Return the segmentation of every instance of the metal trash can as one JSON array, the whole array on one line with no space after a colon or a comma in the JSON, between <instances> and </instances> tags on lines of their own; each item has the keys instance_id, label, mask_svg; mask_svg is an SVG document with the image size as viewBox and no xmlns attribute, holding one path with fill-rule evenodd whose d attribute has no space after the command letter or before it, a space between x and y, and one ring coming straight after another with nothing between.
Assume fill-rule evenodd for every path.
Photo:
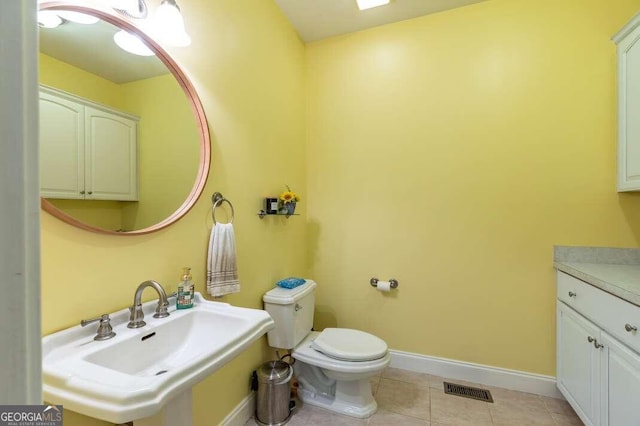
<instances>
[{"instance_id":1,"label":"metal trash can","mask_svg":"<svg viewBox=\"0 0 640 426\"><path fill-rule=\"evenodd\" d=\"M260 425L269 426L276 426L283 425L290 419L293 406L290 402L290 384L293 374L293 369L288 363L279 360L267 362L261 365L255 373L257 380L256 422Z\"/></svg>"}]
</instances>

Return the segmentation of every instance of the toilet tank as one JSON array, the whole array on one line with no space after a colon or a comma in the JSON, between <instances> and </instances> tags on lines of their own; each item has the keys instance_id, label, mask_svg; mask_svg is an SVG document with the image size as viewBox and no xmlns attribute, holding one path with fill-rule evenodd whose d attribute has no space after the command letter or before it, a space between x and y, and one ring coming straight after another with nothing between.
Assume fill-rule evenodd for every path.
<instances>
[{"instance_id":1,"label":"toilet tank","mask_svg":"<svg viewBox=\"0 0 640 426\"><path fill-rule=\"evenodd\" d=\"M313 326L315 291L316 283L311 280L306 280L305 284L292 289L276 287L269 291L263 296L264 308L274 320L276 327L267 333L269 346L284 349L292 349L309 334Z\"/></svg>"}]
</instances>

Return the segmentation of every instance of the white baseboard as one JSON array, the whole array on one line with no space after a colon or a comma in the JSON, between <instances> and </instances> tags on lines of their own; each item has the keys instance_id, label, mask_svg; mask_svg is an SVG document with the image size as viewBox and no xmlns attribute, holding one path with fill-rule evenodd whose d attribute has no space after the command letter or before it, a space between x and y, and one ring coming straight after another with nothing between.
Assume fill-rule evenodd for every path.
<instances>
[{"instance_id":1,"label":"white baseboard","mask_svg":"<svg viewBox=\"0 0 640 426\"><path fill-rule=\"evenodd\" d=\"M254 415L255 407L255 392L252 392L239 403L234 409L219 425L226 426L244 426L249 419Z\"/></svg>"},{"instance_id":2,"label":"white baseboard","mask_svg":"<svg viewBox=\"0 0 640 426\"><path fill-rule=\"evenodd\" d=\"M564 398L557 388L555 377L471 363L393 350L389 350L392 357L390 367L423 373L485 385L498 387L525 392L557 398Z\"/></svg>"},{"instance_id":3,"label":"white baseboard","mask_svg":"<svg viewBox=\"0 0 640 426\"><path fill-rule=\"evenodd\" d=\"M565 399L557 388L555 377L459 361L394 350L390 350L391 356L390 367L445 377L485 385L498 387L558 398ZM224 426L243 426L255 414L255 393L253 392L244 398L220 424Z\"/></svg>"}]
</instances>

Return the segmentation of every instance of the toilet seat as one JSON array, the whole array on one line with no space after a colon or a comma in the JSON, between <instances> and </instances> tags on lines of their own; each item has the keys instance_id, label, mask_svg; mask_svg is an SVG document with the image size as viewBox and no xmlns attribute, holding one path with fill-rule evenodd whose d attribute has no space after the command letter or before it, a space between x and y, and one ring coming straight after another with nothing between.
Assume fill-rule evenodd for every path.
<instances>
[{"instance_id":1,"label":"toilet seat","mask_svg":"<svg viewBox=\"0 0 640 426\"><path fill-rule=\"evenodd\" d=\"M390 362L392 356L388 352L381 357L377 359L366 361L357 361L359 362L341 360L328 356L312 348L310 344L321 334L318 332L311 332L292 352L293 358L314 366L339 372L350 373L362 373L382 371Z\"/></svg>"},{"instance_id":2,"label":"toilet seat","mask_svg":"<svg viewBox=\"0 0 640 426\"><path fill-rule=\"evenodd\" d=\"M381 358L388 352L388 348L385 342L381 339L371 334L358 330L342 328L326 328L312 341L310 347L332 358L340 360L353 362L370 361Z\"/></svg>"}]
</instances>

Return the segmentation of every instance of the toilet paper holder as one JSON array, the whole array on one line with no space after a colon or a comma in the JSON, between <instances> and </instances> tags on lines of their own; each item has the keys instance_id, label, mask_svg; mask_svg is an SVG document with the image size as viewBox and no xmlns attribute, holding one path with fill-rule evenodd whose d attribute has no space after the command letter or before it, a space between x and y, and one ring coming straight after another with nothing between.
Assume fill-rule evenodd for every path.
<instances>
[{"instance_id":1,"label":"toilet paper holder","mask_svg":"<svg viewBox=\"0 0 640 426\"><path fill-rule=\"evenodd\" d=\"M398 282L396 279L393 278L389 279L389 280L391 288L394 289L398 288L399 283ZM379 280L375 277L372 277L370 281L370 285L374 287L377 287L377 284Z\"/></svg>"}]
</instances>

